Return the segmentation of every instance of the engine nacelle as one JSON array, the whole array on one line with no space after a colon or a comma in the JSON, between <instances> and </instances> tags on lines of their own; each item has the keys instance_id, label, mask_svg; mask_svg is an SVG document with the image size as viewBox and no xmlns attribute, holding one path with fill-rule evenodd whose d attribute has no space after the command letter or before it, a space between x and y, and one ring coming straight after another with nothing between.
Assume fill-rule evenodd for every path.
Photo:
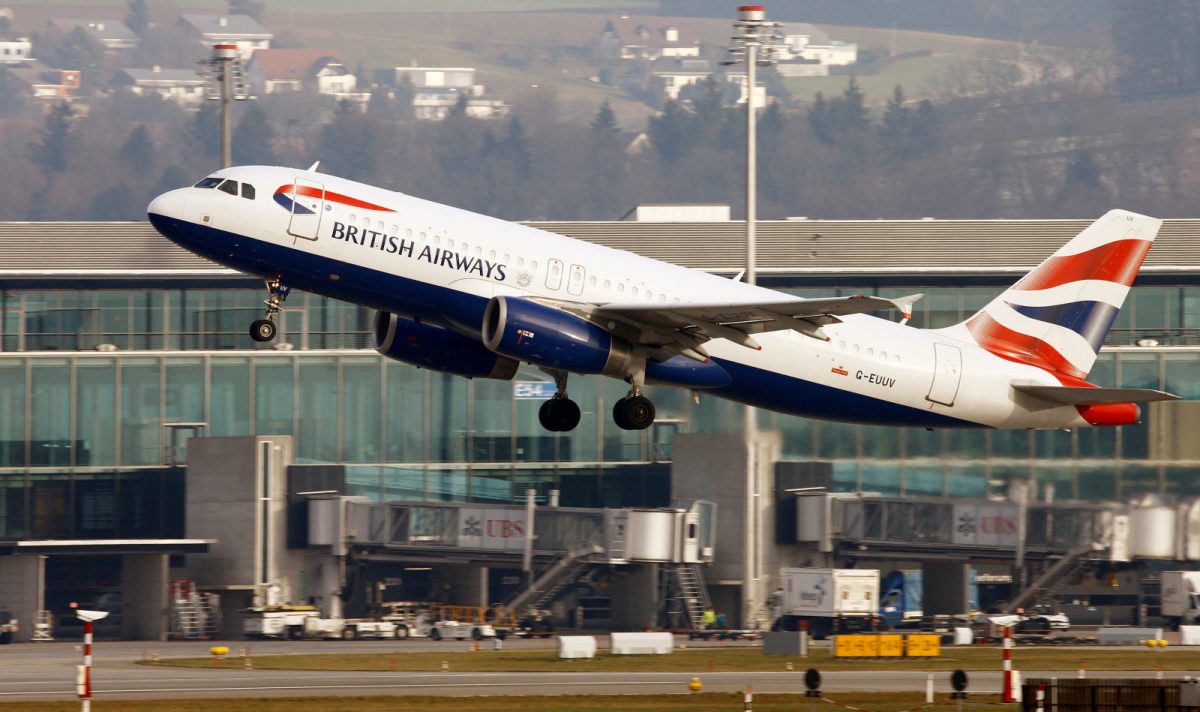
<instances>
[{"instance_id":1,"label":"engine nacelle","mask_svg":"<svg viewBox=\"0 0 1200 712\"><path fill-rule=\"evenodd\" d=\"M477 341L445 328L421 322L394 314L380 311L375 314L373 333L376 352L389 358L429 369L467 377L477 377L504 380L511 380L517 372L520 362L488 350Z\"/></svg>"},{"instance_id":2,"label":"engine nacelle","mask_svg":"<svg viewBox=\"0 0 1200 712\"><path fill-rule=\"evenodd\" d=\"M526 299L499 296L491 299L485 311L482 328L483 343L491 350L509 357L549 368L581 373L592 373L623 377L631 362L631 349L629 343L599 326L567 312Z\"/></svg>"}]
</instances>

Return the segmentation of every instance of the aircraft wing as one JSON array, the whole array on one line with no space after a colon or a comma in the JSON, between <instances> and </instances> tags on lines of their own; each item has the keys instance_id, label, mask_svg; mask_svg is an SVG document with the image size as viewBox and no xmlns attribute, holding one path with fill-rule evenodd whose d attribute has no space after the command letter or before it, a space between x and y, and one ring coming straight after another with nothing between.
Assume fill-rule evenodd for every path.
<instances>
[{"instance_id":1,"label":"aircraft wing","mask_svg":"<svg viewBox=\"0 0 1200 712\"><path fill-rule=\"evenodd\" d=\"M1068 387L1022 384L1013 384L1013 389L1019 392L1054 404L1075 406L1082 405L1098 405L1116 403L1164 401L1181 399L1177 395L1153 389L1129 388L1106 388Z\"/></svg>"},{"instance_id":2,"label":"aircraft wing","mask_svg":"<svg viewBox=\"0 0 1200 712\"><path fill-rule=\"evenodd\" d=\"M599 306L591 313L598 317L616 318L662 334L674 333L683 347L693 348L710 339L724 338L754 349L761 348L751 335L772 331L789 329L822 340L829 340L820 327L841 322L840 316L893 309L898 309L906 320L911 316L912 305L924 295L916 294L895 299L863 295L750 303L674 304L608 304Z\"/></svg>"}]
</instances>

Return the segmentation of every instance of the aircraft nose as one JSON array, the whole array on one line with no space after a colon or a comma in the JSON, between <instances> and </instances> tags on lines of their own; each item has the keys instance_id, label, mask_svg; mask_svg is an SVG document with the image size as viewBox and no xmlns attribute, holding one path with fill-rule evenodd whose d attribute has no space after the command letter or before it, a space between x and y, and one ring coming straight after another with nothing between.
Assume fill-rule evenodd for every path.
<instances>
[{"instance_id":1,"label":"aircraft nose","mask_svg":"<svg viewBox=\"0 0 1200 712\"><path fill-rule=\"evenodd\" d=\"M186 197L182 190L173 190L158 196L147 206L147 212L150 217L180 218L184 217L184 210L186 202Z\"/></svg>"}]
</instances>

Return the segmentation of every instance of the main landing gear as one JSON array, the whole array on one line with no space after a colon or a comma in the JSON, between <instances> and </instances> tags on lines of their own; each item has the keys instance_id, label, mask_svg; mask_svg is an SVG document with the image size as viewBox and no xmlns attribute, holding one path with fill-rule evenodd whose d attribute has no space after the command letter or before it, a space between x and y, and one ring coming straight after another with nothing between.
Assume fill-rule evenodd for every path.
<instances>
[{"instance_id":1,"label":"main landing gear","mask_svg":"<svg viewBox=\"0 0 1200 712\"><path fill-rule=\"evenodd\" d=\"M561 371L553 371L549 373L554 377L556 385L556 393L554 397L544 403L539 410L539 421L545 429L554 432L565 432L573 430L579 423L581 418L581 413L578 405L568 397L566 392L567 374Z\"/></svg>"},{"instance_id":2,"label":"main landing gear","mask_svg":"<svg viewBox=\"0 0 1200 712\"><path fill-rule=\"evenodd\" d=\"M644 360L640 360L640 365L635 366L627 379L632 387L628 394L623 398L615 403L612 412L614 422L621 428L627 430L643 430L647 428L654 422L656 413L653 403L641 394L645 381Z\"/></svg>"},{"instance_id":3,"label":"main landing gear","mask_svg":"<svg viewBox=\"0 0 1200 712\"><path fill-rule=\"evenodd\" d=\"M277 333L275 318L282 309L282 304L290 292L290 287L282 283L279 278L275 277L265 281L270 296L265 302L267 309L266 319L254 320L249 329L249 334L253 341L262 342L273 340Z\"/></svg>"}]
</instances>

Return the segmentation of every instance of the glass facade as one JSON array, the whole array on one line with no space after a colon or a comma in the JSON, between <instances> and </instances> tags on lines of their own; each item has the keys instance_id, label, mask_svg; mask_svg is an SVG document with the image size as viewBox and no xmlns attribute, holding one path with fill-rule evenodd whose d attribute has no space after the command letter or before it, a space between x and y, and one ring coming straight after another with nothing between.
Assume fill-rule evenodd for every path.
<instances>
[{"instance_id":1,"label":"glass facade","mask_svg":"<svg viewBox=\"0 0 1200 712\"><path fill-rule=\"evenodd\" d=\"M290 296L275 345L255 344L246 333L248 323L262 314L263 289L249 280L166 288L72 284L72 289L6 288L0 294L0 537L135 535L130 532L172 532L183 518L161 514L182 501L182 476L171 464L186 462L187 439L196 436L292 435L299 463L344 463L348 492L378 500L509 502L522 498L525 488L560 489L564 506L656 506L668 504L672 437L679 432L736 432L742 427L741 405L702 395L697 405L685 389L650 388L659 419L649 431L621 431L610 419L611 406L629 386L603 377L572 377L569 390L582 409L581 425L571 433L548 433L537 422L541 401L517 399L511 383L444 375L380 358L369 347L371 313L361 308L301 292ZM1200 457L1168 443L1187 410L1145 408L1143 426L1061 431L933 431L834 424L759 411L760 428L781 432L785 459L832 461L836 489L900 495L984 496L1015 476L1053 484L1058 498L1110 499L1150 492L1200 494ZM1200 286L1154 286L1135 288L1090 379L1099 385L1159 388L1200 400ZM959 322L993 297L1002 286L901 286L864 284L858 288L799 288L792 284L773 284L803 297L871 292L894 296L925 291L911 323L932 328ZM523 368L516 380L549 380L536 369Z\"/></svg>"}]
</instances>

